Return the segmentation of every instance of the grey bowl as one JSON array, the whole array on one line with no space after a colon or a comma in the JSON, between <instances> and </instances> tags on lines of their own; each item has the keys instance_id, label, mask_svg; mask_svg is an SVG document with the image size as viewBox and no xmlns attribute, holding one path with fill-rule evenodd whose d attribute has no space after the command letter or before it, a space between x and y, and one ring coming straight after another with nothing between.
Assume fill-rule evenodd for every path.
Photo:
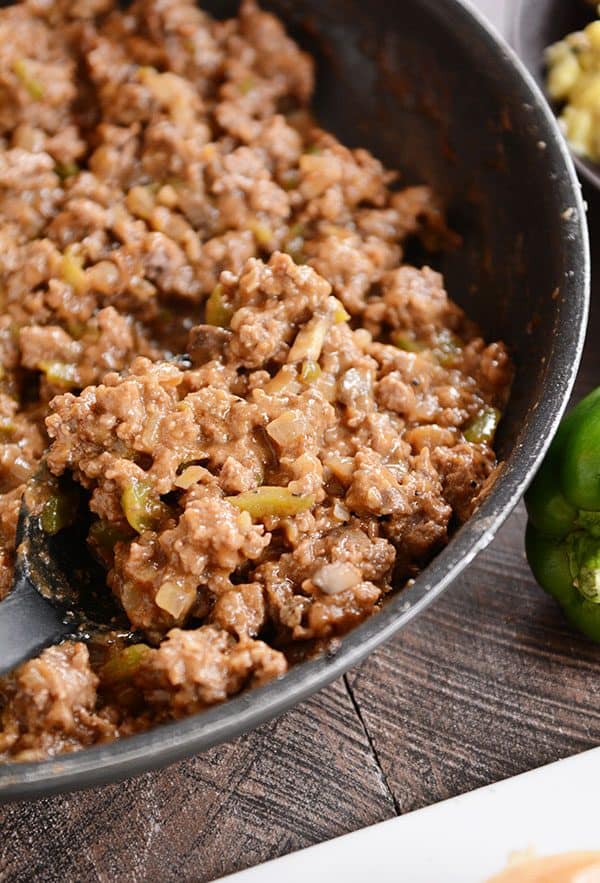
<instances>
[{"instance_id":1,"label":"grey bowl","mask_svg":"<svg viewBox=\"0 0 600 883\"><path fill-rule=\"evenodd\" d=\"M282 679L200 714L112 744L36 764L5 766L0 772L0 800L25 798L109 782L167 764L234 737L278 715L342 674L406 625L437 597L489 542L523 493L548 445L567 403L580 358L588 310L589 262L585 215L571 159L548 107L529 74L506 45L460 0L404 0L400 2L345 0L280 0L265 5L278 12L319 60L320 85L315 106L320 119L348 143L366 145L391 166L403 169L406 181L430 181L445 201L452 224L464 236L464 249L440 261L452 295L481 324L487 336L509 342L519 371L498 440L505 466L489 498L411 587L392 597L382 611L346 636L337 652L297 666ZM229 5L212 3L212 11L222 15L233 11Z\"/></svg>"},{"instance_id":2,"label":"grey bowl","mask_svg":"<svg viewBox=\"0 0 600 883\"><path fill-rule=\"evenodd\" d=\"M518 54L542 89L544 89L544 51L546 47L560 40L569 33L582 28L595 17L594 9L582 0L534 0L518 0L512 22L511 42ZM600 189L600 164L592 162L573 153L573 158L578 171L582 177L595 187Z\"/></svg>"}]
</instances>

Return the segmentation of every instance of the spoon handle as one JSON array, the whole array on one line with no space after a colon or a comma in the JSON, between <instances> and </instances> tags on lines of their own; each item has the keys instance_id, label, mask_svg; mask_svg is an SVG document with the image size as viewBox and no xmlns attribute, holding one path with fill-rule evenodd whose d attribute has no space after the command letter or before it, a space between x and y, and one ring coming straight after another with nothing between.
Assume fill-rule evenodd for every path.
<instances>
[{"instance_id":1,"label":"spoon handle","mask_svg":"<svg viewBox=\"0 0 600 883\"><path fill-rule=\"evenodd\" d=\"M68 626L62 621L61 612L43 599L33 587L25 575L21 571L18 575L10 595L0 604L0 675L5 674L47 646L61 639L72 631L72 626Z\"/></svg>"}]
</instances>

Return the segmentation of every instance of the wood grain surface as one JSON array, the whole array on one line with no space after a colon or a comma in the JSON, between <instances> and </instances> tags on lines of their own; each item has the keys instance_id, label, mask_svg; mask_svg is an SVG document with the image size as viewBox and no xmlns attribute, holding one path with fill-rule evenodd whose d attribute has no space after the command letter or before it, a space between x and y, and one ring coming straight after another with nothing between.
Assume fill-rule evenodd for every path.
<instances>
[{"instance_id":1,"label":"wood grain surface","mask_svg":"<svg viewBox=\"0 0 600 883\"><path fill-rule=\"evenodd\" d=\"M535 586L523 555L524 512L520 505L491 546L447 593L400 635L335 684L275 722L226 745L162 771L92 791L0 808L0 881L82 883L94 881L211 881L222 875L503 778L600 743L600 650L568 630L554 603ZM576 394L580 394L600 383L600 285L596 289L588 344ZM502 24L507 4L498 0L479 0ZM589 207L593 238L600 233L600 198Z\"/></svg>"}]
</instances>

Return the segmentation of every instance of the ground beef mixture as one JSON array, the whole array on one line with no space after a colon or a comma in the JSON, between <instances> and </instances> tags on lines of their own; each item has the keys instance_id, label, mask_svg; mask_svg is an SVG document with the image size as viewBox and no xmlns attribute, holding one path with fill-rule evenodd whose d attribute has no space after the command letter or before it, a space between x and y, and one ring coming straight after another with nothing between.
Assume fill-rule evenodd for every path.
<instances>
[{"instance_id":1,"label":"ground beef mixture","mask_svg":"<svg viewBox=\"0 0 600 883\"><path fill-rule=\"evenodd\" d=\"M81 489L92 519L87 542L137 635L134 644L111 637L51 647L6 678L0 688L0 759L32 760L108 740L189 714L285 673L289 665L321 649L379 608L388 592L416 575L472 512L496 474L493 433L507 398L513 371L503 343L485 344L475 326L447 296L441 275L428 267L417 268L402 261L407 242L459 247L427 186L405 188L367 150L350 150L314 124L307 109L313 88L312 60L290 40L279 21L245 0L236 18L217 23L189 0L137 0L123 12L106 0L29 0L0 11L0 483L1 593L11 588L16 518L24 485L37 470L43 453L52 476L69 476ZM55 517L66 509L51 496L46 515Z\"/></svg>"}]
</instances>

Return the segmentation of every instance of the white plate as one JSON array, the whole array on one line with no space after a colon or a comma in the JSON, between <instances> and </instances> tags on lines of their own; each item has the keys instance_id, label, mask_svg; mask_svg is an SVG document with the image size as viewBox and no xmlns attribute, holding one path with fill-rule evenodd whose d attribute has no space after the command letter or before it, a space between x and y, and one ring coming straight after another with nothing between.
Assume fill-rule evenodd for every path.
<instances>
[{"instance_id":1,"label":"white plate","mask_svg":"<svg viewBox=\"0 0 600 883\"><path fill-rule=\"evenodd\" d=\"M584 753L458 797L379 824L224 878L231 883L371 883L482 883L489 876L503 869L512 853L530 849L541 855L573 850L600 850L600 747Z\"/></svg>"}]
</instances>

